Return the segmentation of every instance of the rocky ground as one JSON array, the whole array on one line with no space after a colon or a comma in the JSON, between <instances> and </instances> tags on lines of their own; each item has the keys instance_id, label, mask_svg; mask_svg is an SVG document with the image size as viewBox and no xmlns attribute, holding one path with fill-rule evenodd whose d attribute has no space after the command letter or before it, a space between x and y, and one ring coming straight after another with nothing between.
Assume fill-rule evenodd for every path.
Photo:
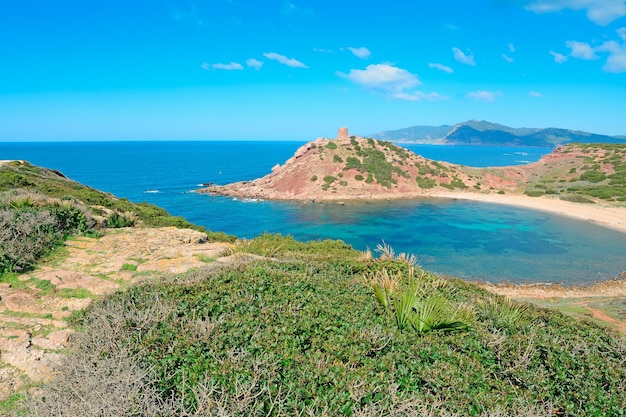
<instances>
[{"instance_id":1,"label":"rocky ground","mask_svg":"<svg viewBox=\"0 0 626 417\"><path fill-rule=\"evenodd\" d=\"M207 243L205 234L191 230L171 228L145 229L126 228L110 230L101 238L80 237L67 241L65 248L57 252L54 259L49 259L38 269L17 277L10 282L0 283L0 401L21 387L48 380L53 366L67 345L71 332L65 319L75 311L83 309L100 296L123 288L129 284L141 279L167 273L179 273L212 263L232 263L230 245L225 243Z\"/></svg>"}]
</instances>

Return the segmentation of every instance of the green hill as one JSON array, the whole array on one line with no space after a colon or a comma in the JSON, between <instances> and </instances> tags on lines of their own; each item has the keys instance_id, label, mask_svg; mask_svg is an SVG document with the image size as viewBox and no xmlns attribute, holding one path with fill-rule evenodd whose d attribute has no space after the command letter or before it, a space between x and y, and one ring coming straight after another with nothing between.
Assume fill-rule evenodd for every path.
<instances>
[{"instance_id":1,"label":"green hill","mask_svg":"<svg viewBox=\"0 0 626 417\"><path fill-rule=\"evenodd\" d=\"M610 136L566 129L552 128L514 128L486 121L471 120L454 125L432 126L416 126L394 130L378 132L368 135L373 138L404 143L427 143L457 145L492 146L546 147L554 147L560 145L577 142L582 143L624 143L624 136Z\"/></svg>"}]
</instances>

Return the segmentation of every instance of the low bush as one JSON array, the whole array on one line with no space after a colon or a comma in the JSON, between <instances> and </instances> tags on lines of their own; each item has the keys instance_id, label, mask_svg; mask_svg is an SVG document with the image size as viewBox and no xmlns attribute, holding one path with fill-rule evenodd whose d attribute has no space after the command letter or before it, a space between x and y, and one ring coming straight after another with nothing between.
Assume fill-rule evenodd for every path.
<instances>
[{"instance_id":1,"label":"low bush","mask_svg":"<svg viewBox=\"0 0 626 417\"><path fill-rule=\"evenodd\" d=\"M0 273L9 272L22 272L33 267L40 258L54 248L62 243L65 238L72 234L88 233L91 229L90 223L84 214L79 208L63 205L53 205L41 207L29 207L25 199L13 203L13 209L6 208L0 209Z\"/></svg>"},{"instance_id":2,"label":"low bush","mask_svg":"<svg viewBox=\"0 0 626 417\"><path fill-rule=\"evenodd\" d=\"M580 181L587 181L593 183L597 183L605 180L606 179L606 175L604 172L596 170L589 170L582 174L579 178Z\"/></svg>"},{"instance_id":3,"label":"low bush","mask_svg":"<svg viewBox=\"0 0 626 417\"><path fill-rule=\"evenodd\" d=\"M323 180L324 180L325 183L329 185L333 183L333 182L337 180L337 178L329 175L330 176L325 176Z\"/></svg>"},{"instance_id":4,"label":"low bush","mask_svg":"<svg viewBox=\"0 0 626 417\"><path fill-rule=\"evenodd\" d=\"M433 188L436 186L436 182L434 179L427 177L418 176L416 179L417 183L420 188L428 189Z\"/></svg>"},{"instance_id":5,"label":"low bush","mask_svg":"<svg viewBox=\"0 0 626 417\"><path fill-rule=\"evenodd\" d=\"M544 195L546 193L542 190L527 190L523 193L526 195L530 197L539 197Z\"/></svg>"}]
</instances>

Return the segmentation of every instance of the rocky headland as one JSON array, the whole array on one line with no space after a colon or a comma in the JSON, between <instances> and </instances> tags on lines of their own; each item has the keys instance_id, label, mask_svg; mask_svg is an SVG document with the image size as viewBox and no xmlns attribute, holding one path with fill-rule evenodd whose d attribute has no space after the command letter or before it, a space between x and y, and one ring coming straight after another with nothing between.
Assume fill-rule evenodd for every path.
<instances>
[{"instance_id":1,"label":"rocky headland","mask_svg":"<svg viewBox=\"0 0 626 417\"><path fill-rule=\"evenodd\" d=\"M467 199L521 206L576 217L626 231L626 145L608 144L572 144L559 147L536 163L506 167L476 168L430 160L389 142L348 135L347 128L341 128L337 138L319 138L302 146L282 165L276 165L270 174L258 179L225 185L216 185L204 188L197 192L240 198L301 201L306 202L341 202L353 200L407 199L429 197Z\"/></svg>"}]
</instances>

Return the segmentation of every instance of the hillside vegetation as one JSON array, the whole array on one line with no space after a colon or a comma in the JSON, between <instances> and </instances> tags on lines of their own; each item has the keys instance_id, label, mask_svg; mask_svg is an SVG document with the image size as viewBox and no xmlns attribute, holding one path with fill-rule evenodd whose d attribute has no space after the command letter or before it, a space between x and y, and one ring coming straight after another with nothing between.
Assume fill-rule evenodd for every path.
<instances>
[{"instance_id":1,"label":"hillside vegetation","mask_svg":"<svg viewBox=\"0 0 626 417\"><path fill-rule=\"evenodd\" d=\"M265 234L251 240L239 240L230 248L233 265L219 267L207 259L207 267L167 277L142 274L142 283L103 298L72 317L70 324L76 331L53 380L27 395L17 395L0 405L0 414L37 416L82 415L97 416L342 416L624 416L626 408L626 339L614 331L549 310L511 301L458 279L438 277L419 268L413 255L395 253L388 245L380 244L374 253L357 251L340 241L299 242L289 237ZM21 184L22 192L5 185L5 210L46 208L68 201L90 222L88 217L109 214L98 207L135 213L137 223L147 224L152 219L131 203L66 180L61 174L16 162L0 172L3 183ZM359 166L331 146L319 154L351 172L357 172L373 181L385 181L389 166L370 163L370 159L381 161L378 146L400 166L408 167L414 157L397 147L370 141L367 147L360 145ZM415 161L450 175L460 171L446 171L419 158ZM65 233L86 233L77 227Z\"/></svg>"},{"instance_id":2,"label":"hillside vegetation","mask_svg":"<svg viewBox=\"0 0 626 417\"><path fill-rule=\"evenodd\" d=\"M533 416L620 416L626 408L626 342L612 331L550 311L507 300L459 280L439 278L414 267L406 255L396 256L386 247L377 260L336 241L301 243L287 237L265 235L240 243L238 253L253 253L267 258L236 267L198 271L138 286L100 302L75 320L81 330L58 378L44 389L44 399L35 399L27 405L33 415L50 416L63 409L68 415L124 415L131 410L139 415L205 416L384 415Z\"/></svg>"},{"instance_id":3,"label":"hillside vegetation","mask_svg":"<svg viewBox=\"0 0 626 417\"><path fill-rule=\"evenodd\" d=\"M53 248L61 244L66 237L72 235L96 235L100 230L130 226L153 227L172 226L206 231L203 227L193 225L181 217L171 216L166 210L148 203L134 203L83 185L69 179L59 172L35 166L23 161L13 161L0 164L0 272L21 272L34 266L35 262ZM222 233L210 234L211 239L233 240Z\"/></svg>"},{"instance_id":4,"label":"hillside vegetation","mask_svg":"<svg viewBox=\"0 0 626 417\"><path fill-rule=\"evenodd\" d=\"M607 202L619 205L626 201L626 145L612 144L570 144L559 147L536 163L509 167L475 168L427 159L390 142L352 136L348 142L329 139L318 139L303 146L283 165L274 169L271 174L256 180L206 188L199 192L241 197L296 200L378 199L383 198L394 199L413 198L451 191L469 193L524 194L535 197L546 195L569 201L586 203Z\"/></svg>"},{"instance_id":5,"label":"hillside vegetation","mask_svg":"<svg viewBox=\"0 0 626 417\"><path fill-rule=\"evenodd\" d=\"M546 194L557 195L566 200L584 202L592 202L596 200L619 202L626 202L626 145L602 144L603 145L577 144L560 148L539 163L525 187L525 193L534 196Z\"/></svg>"}]
</instances>

